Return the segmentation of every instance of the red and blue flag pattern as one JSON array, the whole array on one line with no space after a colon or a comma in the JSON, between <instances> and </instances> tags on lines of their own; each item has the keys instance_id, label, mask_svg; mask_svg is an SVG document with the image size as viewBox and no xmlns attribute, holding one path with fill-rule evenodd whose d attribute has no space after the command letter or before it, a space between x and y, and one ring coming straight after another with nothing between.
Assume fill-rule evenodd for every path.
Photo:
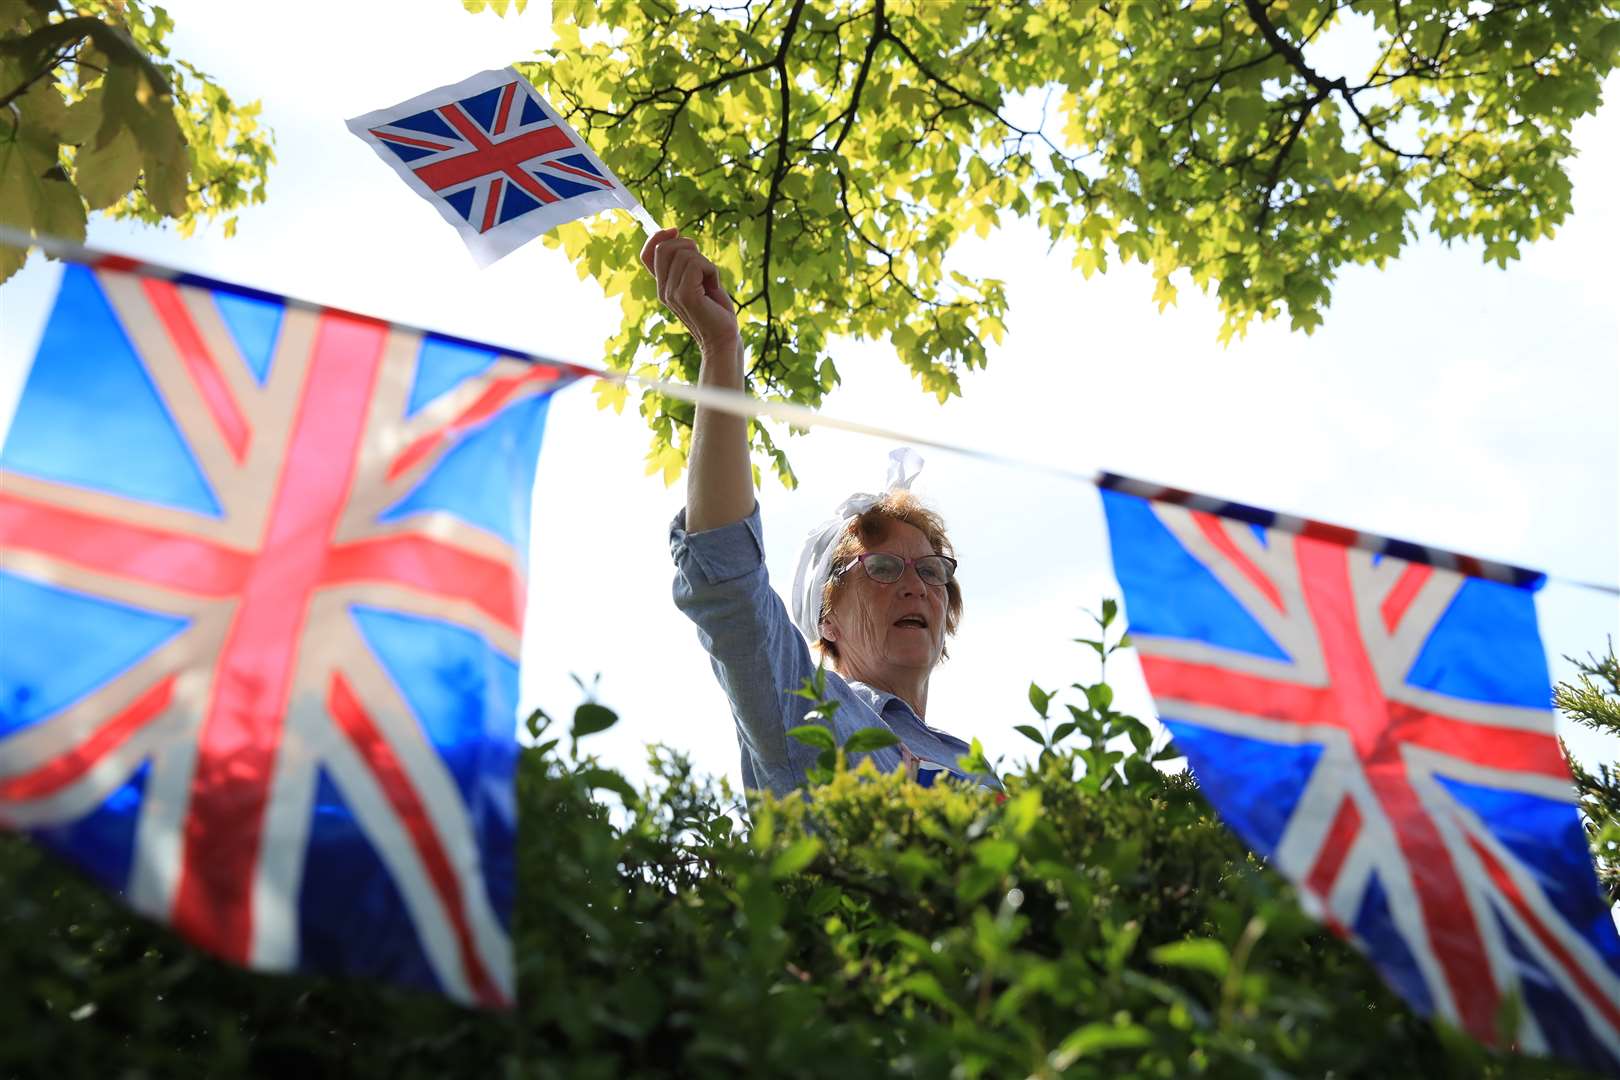
<instances>
[{"instance_id":1,"label":"red and blue flag pattern","mask_svg":"<svg viewBox=\"0 0 1620 1080\"><path fill-rule=\"evenodd\" d=\"M1620 936L1595 878L1569 773L1554 732L1549 680L1531 588L1426 563L1346 542L1346 532L1235 505L1222 514L1105 488L1103 497L1115 567L1147 683L1162 719L1214 807L1257 853L1296 884L1307 908L1364 950L1387 983L1420 1013L1442 1017L1488 1043L1499 1042L1497 1025L1516 1000L1521 1026L1508 1040L1526 1052L1557 1055L1599 1071L1620 1074Z\"/></svg>"},{"instance_id":2,"label":"red and blue flag pattern","mask_svg":"<svg viewBox=\"0 0 1620 1080\"><path fill-rule=\"evenodd\" d=\"M349 129L372 145L378 154L457 228L481 263L488 263L558 224L611 207L630 209L639 206L596 155L514 69L489 72L349 121Z\"/></svg>"},{"instance_id":3,"label":"red and blue flag pattern","mask_svg":"<svg viewBox=\"0 0 1620 1080\"><path fill-rule=\"evenodd\" d=\"M518 664L531 488L550 395L575 373L476 344L107 257L96 265L68 265L0 457L0 825L26 832L147 914L217 955L252 968L371 975L496 1008L512 1001L511 918Z\"/></svg>"}]
</instances>

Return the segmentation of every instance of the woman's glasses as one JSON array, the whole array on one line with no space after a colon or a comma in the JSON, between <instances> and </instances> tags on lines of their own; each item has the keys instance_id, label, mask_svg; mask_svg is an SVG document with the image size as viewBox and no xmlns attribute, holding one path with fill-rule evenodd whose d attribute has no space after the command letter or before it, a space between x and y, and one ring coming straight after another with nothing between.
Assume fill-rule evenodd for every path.
<instances>
[{"instance_id":1,"label":"woman's glasses","mask_svg":"<svg viewBox=\"0 0 1620 1080\"><path fill-rule=\"evenodd\" d=\"M953 558L941 555L929 555L914 559L907 559L890 553L874 552L855 556L852 562L846 565L840 573L846 572L858 563L872 580L886 584L898 581L908 565L914 567L920 580L929 586L944 587L953 579L957 563Z\"/></svg>"}]
</instances>

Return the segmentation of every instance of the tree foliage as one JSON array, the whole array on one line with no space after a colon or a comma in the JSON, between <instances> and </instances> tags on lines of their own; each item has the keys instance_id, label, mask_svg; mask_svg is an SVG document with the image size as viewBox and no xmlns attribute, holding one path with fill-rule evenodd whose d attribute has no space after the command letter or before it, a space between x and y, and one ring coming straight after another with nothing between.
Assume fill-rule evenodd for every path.
<instances>
[{"instance_id":1,"label":"tree foliage","mask_svg":"<svg viewBox=\"0 0 1620 1080\"><path fill-rule=\"evenodd\" d=\"M826 347L834 335L888 340L927 392L946 398L1002 335L1008 299L1002 282L946 271L946 255L957 240L1015 217L1033 219L1086 276L1121 261L1148 265L1162 307L1186 279L1219 297L1223 338L1282 314L1306 332L1321 322L1336 275L1348 264L1385 264L1422 233L1482 242L1486 258L1503 264L1568 216L1570 125L1599 106L1601 81L1620 53L1620 9L1610 0L1241 0L1119 0L1032 4L923 0L739 0L735 3L555 2L556 46L524 69L661 222L700 235L738 294L754 389L815 406L841 376ZM693 344L663 315L634 255L641 237L626 217L607 216L561 229L556 242L623 307L622 326L606 347L612 366L691 380L698 361ZM654 431L651 467L679 472L691 407L650 395L641 406ZM604 400L622 405L625 390L603 384ZM754 428L757 449L774 449L767 431ZM505 11L504 1L468 6Z\"/></svg>"},{"instance_id":2,"label":"tree foliage","mask_svg":"<svg viewBox=\"0 0 1620 1080\"><path fill-rule=\"evenodd\" d=\"M222 216L227 237L235 230L234 210L264 199L264 181L273 157L270 133L258 125L259 103L235 104L226 91L188 61L172 56L166 42L174 24L163 8L144 0L0 0L0 225L32 234L82 242L88 213L99 210L152 223L171 220L187 235L199 222ZM27 258L24 250L0 245L0 281L14 273Z\"/></svg>"},{"instance_id":3,"label":"tree foliage","mask_svg":"<svg viewBox=\"0 0 1620 1080\"><path fill-rule=\"evenodd\" d=\"M946 785L927 788L857 767L836 747L831 774L805 796L755 802L749 821L728 789L698 777L677 753L651 750L654 779L640 791L579 746L615 718L599 704L582 706L569 733L538 712L518 772L519 903L514 928L520 1004L510 1015L468 1011L431 997L351 981L245 974L217 963L129 913L19 838L0 835L0 1075L252 1075L390 1078L501 1075L613 1080L648 1076L941 1077L1324 1076L1573 1077L1556 1063L1497 1054L1416 1016L1388 993L1358 953L1302 914L1291 892L1217 821L1188 777L1158 770L1159 751L1142 721L1115 711L1107 682L1084 680L1058 693L1032 686L1034 762L1004 775L1008 797Z\"/></svg>"},{"instance_id":4,"label":"tree foliage","mask_svg":"<svg viewBox=\"0 0 1620 1080\"><path fill-rule=\"evenodd\" d=\"M1584 767L1566 752L1580 797L1590 842L1594 852L1598 874L1613 904L1620 905L1620 770L1613 764L1599 763L1592 770ZM1612 738L1620 738L1620 663L1611 640L1605 656L1591 655L1585 660L1570 658L1580 672L1575 680L1556 688L1557 707L1573 721Z\"/></svg>"}]
</instances>

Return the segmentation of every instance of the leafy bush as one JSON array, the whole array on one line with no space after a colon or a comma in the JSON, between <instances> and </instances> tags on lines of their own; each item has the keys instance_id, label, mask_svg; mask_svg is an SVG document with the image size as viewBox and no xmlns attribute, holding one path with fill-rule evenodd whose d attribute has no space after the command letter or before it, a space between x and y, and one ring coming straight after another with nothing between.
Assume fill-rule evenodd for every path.
<instances>
[{"instance_id":1,"label":"leafy bush","mask_svg":"<svg viewBox=\"0 0 1620 1080\"><path fill-rule=\"evenodd\" d=\"M1590 770L1568 756L1599 878L1612 904L1620 905L1620 767L1600 762ZM1590 654L1585 660L1567 657L1578 668L1576 678L1556 688L1556 704L1561 712L1578 724L1604 735L1620 738L1620 662L1611 639L1605 655Z\"/></svg>"},{"instance_id":2,"label":"leafy bush","mask_svg":"<svg viewBox=\"0 0 1620 1080\"><path fill-rule=\"evenodd\" d=\"M1216 820L1187 776L1159 772L1146 726L1112 710L1112 692L1100 684L1030 697L1043 717L1072 696L1063 724L1029 725L1042 747L1033 766L1005 777L1007 797L841 767L808 794L753 803L749 829L739 801L668 749L650 752L655 779L639 793L537 713L518 777L520 906L515 927L521 1005L508 1015L473 1012L430 997L364 983L248 974L222 966L140 919L15 836L0 840L0 1075L183 1076L187 1075L568 1077L865 1076L1569 1076L1547 1061L1491 1055L1461 1035L1417 1018L1389 994L1357 953L1301 914L1289 887L1255 860ZM614 717L590 704L576 714L575 735L601 729Z\"/></svg>"}]
</instances>

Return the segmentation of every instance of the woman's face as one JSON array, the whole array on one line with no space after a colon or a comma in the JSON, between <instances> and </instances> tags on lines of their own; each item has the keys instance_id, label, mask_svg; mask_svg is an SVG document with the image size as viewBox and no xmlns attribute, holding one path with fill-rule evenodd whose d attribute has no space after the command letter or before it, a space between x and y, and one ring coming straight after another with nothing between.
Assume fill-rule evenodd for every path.
<instances>
[{"instance_id":1,"label":"woman's face","mask_svg":"<svg viewBox=\"0 0 1620 1080\"><path fill-rule=\"evenodd\" d=\"M838 669L857 678L931 669L940 659L944 646L947 598L946 587L925 585L918 576L914 566L907 566L899 580L886 584L872 580L860 566L849 568L823 625L823 636L836 644L839 654ZM881 538L864 550L871 552L884 552L910 559L935 554L924 533L912 525L889 521Z\"/></svg>"}]
</instances>

